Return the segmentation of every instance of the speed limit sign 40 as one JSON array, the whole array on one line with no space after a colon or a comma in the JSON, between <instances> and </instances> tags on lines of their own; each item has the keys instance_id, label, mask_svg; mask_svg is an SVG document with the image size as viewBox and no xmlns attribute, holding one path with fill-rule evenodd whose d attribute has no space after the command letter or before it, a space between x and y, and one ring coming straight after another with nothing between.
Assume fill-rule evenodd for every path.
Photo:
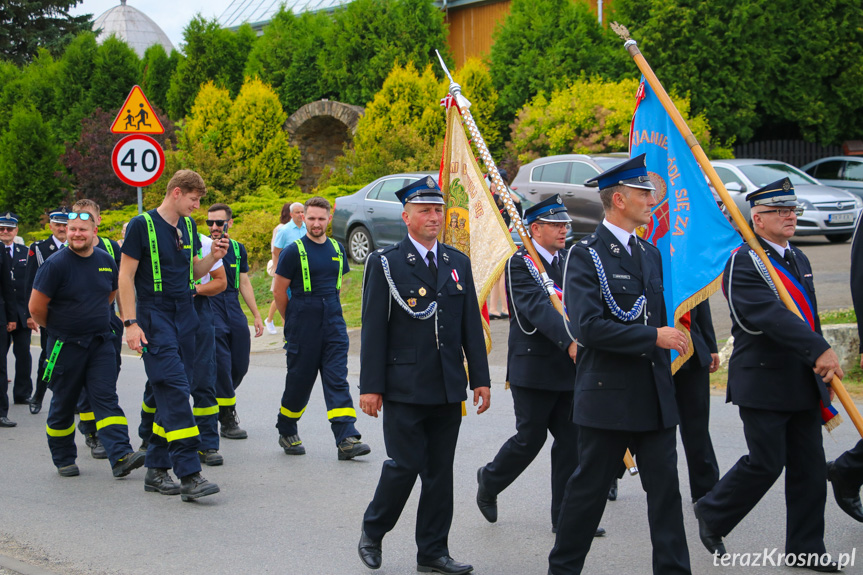
<instances>
[{"instance_id":1,"label":"speed limit sign 40","mask_svg":"<svg viewBox=\"0 0 863 575\"><path fill-rule=\"evenodd\" d=\"M123 138L115 145L112 155L112 165L116 174L124 183L138 187L145 187L157 181L163 172L165 161L164 153L159 143L149 136L138 134L133 134Z\"/></svg>"}]
</instances>

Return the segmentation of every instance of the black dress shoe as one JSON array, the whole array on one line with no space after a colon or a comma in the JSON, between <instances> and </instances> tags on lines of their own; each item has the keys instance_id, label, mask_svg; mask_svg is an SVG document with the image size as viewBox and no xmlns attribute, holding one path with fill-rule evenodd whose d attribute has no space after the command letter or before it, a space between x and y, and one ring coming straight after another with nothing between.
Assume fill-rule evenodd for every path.
<instances>
[{"instance_id":1,"label":"black dress shoe","mask_svg":"<svg viewBox=\"0 0 863 575\"><path fill-rule=\"evenodd\" d=\"M610 487L608 493L607 497L608 501L616 501L618 494L618 479L614 478Z\"/></svg>"},{"instance_id":2,"label":"black dress shoe","mask_svg":"<svg viewBox=\"0 0 863 575\"><path fill-rule=\"evenodd\" d=\"M30 399L29 406L29 410L31 414L37 414L41 411L42 405L42 398L34 398L36 397Z\"/></svg>"},{"instance_id":3,"label":"black dress shoe","mask_svg":"<svg viewBox=\"0 0 863 575\"><path fill-rule=\"evenodd\" d=\"M451 575L457 575L469 573L473 571L473 567L469 564L459 563L447 555L438 558L428 563L418 563L417 567L417 571L422 572L433 572Z\"/></svg>"},{"instance_id":4,"label":"black dress shoe","mask_svg":"<svg viewBox=\"0 0 863 575\"><path fill-rule=\"evenodd\" d=\"M484 467L480 467L477 472L477 481L478 485L476 499L477 504L480 511L484 518L489 522L493 523L497 521L498 512L496 496L490 494L484 487L482 479L482 474Z\"/></svg>"},{"instance_id":5,"label":"black dress shoe","mask_svg":"<svg viewBox=\"0 0 863 575\"><path fill-rule=\"evenodd\" d=\"M379 569L382 562L382 545L380 540L376 541L372 539L362 530L358 546L358 550L359 556L364 565L370 569Z\"/></svg>"},{"instance_id":6,"label":"black dress shoe","mask_svg":"<svg viewBox=\"0 0 863 575\"><path fill-rule=\"evenodd\" d=\"M860 486L854 487L847 482L836 469L833 461L827 462L827 479L832 485L835 499L840 508L847 514L859 522L863 522L863 505L861 505Z\"/></svg>"},{"instance_id":7,"label":"black dress shoe","mask_svg":"<svg viewBox=\"0 0 863 575\"><path fill-rule=\"evenodd\" d=\"M7 417L3 416L4 417L0 417L0 427L12 428L13 427L17 426L17 423L12 421Z\"/></svg>"},{"instance_id":8,"label":"black dress shoe","mask_svg":"<svg viewBox=\"0 0 863 575\"><path fill-rule=\"evenodd\" d=\"M699 527L699 536L706 549L712 554L718 553L721 557L727 553L721 536L717 535L711 530L702 517L697 502L693 506L695 517L697 518Z\"/></svg>"},{"instance_id":9,"label":"black dress shoe","mask_svg":"<svg viewBox=\"0 0 863 575\"><path fill-rule=\"evenodd\" d=\"M797 562L792 566L796 568L806 569L818 572L839 572L839 566L837 562L831 562L823 566L820 561L820 555L818 560L817 560L812 564ZM802 555L806 556L806 554L792 554L795 555Z\"/></svg>"}]
</instances>

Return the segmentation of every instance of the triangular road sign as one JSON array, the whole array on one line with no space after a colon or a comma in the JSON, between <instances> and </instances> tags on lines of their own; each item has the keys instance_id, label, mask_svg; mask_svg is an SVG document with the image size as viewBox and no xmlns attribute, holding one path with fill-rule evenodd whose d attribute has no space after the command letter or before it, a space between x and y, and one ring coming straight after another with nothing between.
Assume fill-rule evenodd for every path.
<instances>
[{"instance_id":1,"label":"triangular road sign","mask_svg":"<svg viewBox=\"0 0 863 575\"><path fill-rule=\"evenodd\" d=\"M161 134L165 131L148 100L139 85L134 85L124 104L118 113L110 131L117 134L130 134L134 133L155 134Z\"/></svg>"}]
</instances>

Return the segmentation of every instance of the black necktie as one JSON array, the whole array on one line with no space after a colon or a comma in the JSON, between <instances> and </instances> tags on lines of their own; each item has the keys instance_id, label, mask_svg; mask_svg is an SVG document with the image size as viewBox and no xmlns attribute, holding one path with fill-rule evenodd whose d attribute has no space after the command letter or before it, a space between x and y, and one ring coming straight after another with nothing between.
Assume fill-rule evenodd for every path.
<instances>
[{"instance_id":1,"label":"black necktie","mask_svg":"<svg viewBox=\"0 0 863 575\"><path fill-rule=\"evenodd\" d=\"M799 272L797 268L795 259L789 246L785 251L784 258L783 258L789 270L797 279L800 279Z\"/></svg>"},{"instance_id":2,"label":"black necktie","mask_svg":"<svg viewBox=\"0 0 863 575\"><path fill-rule=\"evenodd\" d=\"M635 236L631 236L628 243L630 247L632 257L635 264L640 271L641 268L641 249L638 245L637 240Z\"/></svg>"},{"instance_id":3,"label":"black necktie","mask_svg":"<svg viewBox=\"0 0 863 575\"><path fill-rule=\"evenodd\" d=\"M435 261L435 257L433 252L429 251L427 254L426 258L428 262L428 267L431 272L435 282L437 282L438 270Z\"/></svg>"}]
</instances>

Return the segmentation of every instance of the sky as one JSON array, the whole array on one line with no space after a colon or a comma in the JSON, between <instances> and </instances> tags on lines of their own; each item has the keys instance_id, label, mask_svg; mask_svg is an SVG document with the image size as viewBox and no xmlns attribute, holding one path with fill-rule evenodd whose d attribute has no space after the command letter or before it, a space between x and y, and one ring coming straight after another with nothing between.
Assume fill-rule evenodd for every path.
<instances>
[{"instance_id":1,"label":"sky","mask_svg":"<svg viewBox=\"0 0 863 575\"><path fill-rule=\"evenodd\" d=\"M175 48L179 49L183 41L182 30L196 14L200 13L207 19L218 18L231 3L231 0L127 0L127 5L134 7L144 13L160 26L172 42ZM103 12L120 4L120 0L84 0L69 11L72 15L91 13L96 20Z\"/></svg>"}]
</instances>

